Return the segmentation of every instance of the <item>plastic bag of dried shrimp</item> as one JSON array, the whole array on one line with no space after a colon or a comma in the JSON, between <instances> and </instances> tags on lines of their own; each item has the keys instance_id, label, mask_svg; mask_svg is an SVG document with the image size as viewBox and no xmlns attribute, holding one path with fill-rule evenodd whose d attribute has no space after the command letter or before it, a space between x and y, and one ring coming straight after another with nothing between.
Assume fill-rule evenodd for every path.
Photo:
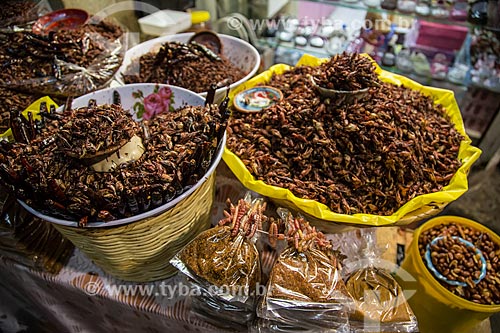
<instances>
[{"instance_id":1,"label":"plastic bag of dried shrimp","mask_svg":"<svg viewBox=\"0 0 500 333\"><path fill-rule=\"evenodd\" d=\"M379 332L418 332L418 326L417 319L409 305L401 288L390 272L395 265L384 261L380 259L383 249L377 247L374 233L374 229L360 230L362 242L352 242L350 248L346 253L350 259L346 261L344 272L347 276L346 280L346 287L349 294L353 299L353 308L349 315L351 332L356 333Z\"/></svg>"},{"instance_id":2,"label":"plastic bag of dried shrimp","mask_svg":"<svg viewBox=\"0 0 500 333\"><path fill-rule=\"evenodd\" d=\"M263 214L266 205L262 198L253 199L248 192L244 199L239 200L235 206L229 202L229 211L225 211L225 218L220 221L218 225L200 234L187 245L169 262L185 275L195 291L191 298L193 311L215 325L221 327L245 329L255 316L256 302L261 280L261 266L259 252L256 247L256 243L262 224L268 218Z\"/></svg>"},{"instance_id":3,"label":"plastic bag of dried shrimp","mask_svg":"<svg viewBox=\"0 0 500 333\"><path fill-rule=\"evenodd\" d=\"M332 249L332 244L328 242L323 234L319 232L301 217L294 218L287 209L278 209L278 213L284 222L284 233L279 233L280 230L271 224L270 233L271 238L285 239L288 245L281 253L271 272L265 296L257 309L257 315L261 318L269 321L258 321L259 331L293 331L300 330L349 332L348 313L350 300L340 273L342 259L340 253Z\"/></svg>"}]
</instances>

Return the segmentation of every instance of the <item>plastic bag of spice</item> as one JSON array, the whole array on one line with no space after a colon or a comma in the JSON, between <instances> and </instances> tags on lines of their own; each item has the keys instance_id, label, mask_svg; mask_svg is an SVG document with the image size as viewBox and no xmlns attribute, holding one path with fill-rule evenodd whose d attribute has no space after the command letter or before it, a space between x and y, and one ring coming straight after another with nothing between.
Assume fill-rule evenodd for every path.
<instances>
[{"instance_id":1,"label":"plastic bag of spice","mask_svg":"<svg viewBox=\"0 0 500 333\"><path fill-rule=\"evenodd\" d=\"M31 29L18 31L14 29L6 30L0 35L0 63L4 69L0 72L0 86L6 88L38 94L54 96L79 96L100 89L109 83L120 66L127 48L125 34L121 27L110 21L102 21L98 22L92 21L74 29L52 31L46 34L33 33Z\"/></svg>"},{"instance_id":2,"label":"plastic bag of spice","mask_svg":"<svg viewBox=\"0 0 500 333\"><path fill-rule=\"evenodd\" d=\"M373 332L418 332L418 325L417 320L406 299L401 288L390 272L389 267L393 263L385 263L379 259L383 249L378 248L375 241L375 233L373 229L359 231L364 242L353 242L351 248L352 253L349 254L350 261L346 263L347 278L345 283L348 292L354 302L352 310L349 314L349 320L352 332L358 333Z\"/></svg>"},{"instance_id":3,"label":"plastic bag of spice","mask_svg":"<svg viewBox=\"0 0 500 333\"><path fill-rule=\"evenodd\" d=\"M240 199L236 205L231 204L228 199L229 210L224 212L225 218L220 221L218 225L200 234L186 246L171 260L171 264L187 277L195 294L191 299L193 311L217 326L244 329L255 317L256 297L261 279L261 265L258 251L255 244L258 237L257 231L261 229L267 217L263 214L266 205L262 198L253 199L248 192L244 199Z\"/></svg>"},{"instance_id":4,"label":"plastic bag of spice","mask_svg":"<svg viewBox=\"0 0 500 333\"><path fill-rule=\"evenodd\" d=\"M258 316L269 321L261 321L257 324L260 330L264 328L274 331L292 331L301 330L349 332L348 313L350 299L340 274L341 264L341 254L332 249L332 244L328 242L323 234L319 232L301 217L294 218L287 209L278 209L278 213L284 222L284 232L280 233L279 227L271 225L269 233L271 238L276 238L286 240L288 244L281 253L271 272L267 287L266 294L259 306L257 312Z\"/></svg>"}]
</instances>

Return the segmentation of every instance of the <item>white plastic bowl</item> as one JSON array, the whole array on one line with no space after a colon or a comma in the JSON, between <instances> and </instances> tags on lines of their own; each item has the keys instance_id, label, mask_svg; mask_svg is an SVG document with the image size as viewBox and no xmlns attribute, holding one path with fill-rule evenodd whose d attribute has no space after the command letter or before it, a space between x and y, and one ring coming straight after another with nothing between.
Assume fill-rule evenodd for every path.
<instances>
[{"instance_id":1,"label":"white plastic bowl","mask_svg":"<svg viewBox=\"0 0 500 333\"><path fill-rule=\"evenodd\" d=\"M246 76L229 86L231 90L250 79L257 71L260 65L260 56L256 48L247 42L235 37L222 34L218 34L223 46L222 54L233 64L247 74ZM187 43L194 33L182 33L180 34L162 36L139 44L133 47L126 52L122 65L116 73L115 80L121 84L124 84L122 75L129 65L146 53L159 50L163 43L173 41L177 41ZM215 97L215 103L220 103L225 96L226 88L217 89ZM206 97L207 92L203 92L199 95Z\"/></svg>"},{"instance_id":2,"label":"white plastic bowl","mask_svg":"<svg viewBox=\"0 0 500 333\"><path fill-rule=\"evenodd\" d=\"M105 104L111 104L113 101L113 92L118 91L121 98L121 103L124 109L130 109L130 112L135 115L133 108L132 108L137 99L133 98L132 93L141 90L145 96L153 93L156 86L160 87L169 87L172 91L174 96L173 107L178 108L185 105L191 105L195 106L204 105L205 99L197 94L186 89L179 87L161 84L140 83L138 84L131 84L114 88L109 88L93 92L82 96L75 99L72 104L72 108L77 108L87 106L89 99L95 99L98 105ZM190 195L205 182L214 171L221 160L226 140L225 134L219 149L213 159L210 167L206 173L197 183L177 197L165 204L145 212L127 218L114 220L107 222L89 222L86 227L108 227L126 224L134 222L160 214L168 210ZM19 200L20 204L27 210L34 215L44 220L57 224L66 226L77 227L79 222L66 220L44 214L29 206L24 202ZM57 111L63 111L61 106Z\"/></svg>"}]
</instances>

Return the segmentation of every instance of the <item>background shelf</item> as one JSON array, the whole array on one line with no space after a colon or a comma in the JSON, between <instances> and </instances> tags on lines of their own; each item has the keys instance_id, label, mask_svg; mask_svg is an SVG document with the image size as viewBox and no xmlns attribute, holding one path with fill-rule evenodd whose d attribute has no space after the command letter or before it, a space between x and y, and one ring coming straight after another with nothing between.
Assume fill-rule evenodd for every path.
<instances>
[{"instance_id":1,"label":"background shelf","mask_svg":"<svg viewBox=\"0 0 500 333\"><path fill-rule=\"evenodd\" d=\"M361 1L353 2L349 2L334 0L301 0L299 2L306 2L328 4L326 5L335 6L349 8L359 10L364 10L368 12L397 16L405 17L410 19L421 20L443 24L457 26L461 26L469 28L482 28L496 31L500 31L500 29L497 27L485 25L481 25L473 24L467 21L458 21L454 20L449 17L444 18L434 17L429 15L427 16L423 16L413 13L402 12L398 10L390 10L384 9L380 7L370 7L365 4ZM298 2L299 0L297 0L291 2Z\"/></svg>"}]
</instances>

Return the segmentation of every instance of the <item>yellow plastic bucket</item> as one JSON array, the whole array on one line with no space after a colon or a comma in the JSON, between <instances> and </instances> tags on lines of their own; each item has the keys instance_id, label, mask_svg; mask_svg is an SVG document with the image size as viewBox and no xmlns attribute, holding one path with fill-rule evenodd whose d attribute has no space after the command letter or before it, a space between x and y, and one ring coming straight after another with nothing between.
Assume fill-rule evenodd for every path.
<instances>
[{"instance_id":1,"label":"yellow plastic bucket","mask_svg":"<svg viewBox=\"0 0 500 333\"><path fill-rule=\"evenodd\" d=\"M467 332L493 314L500 311L500 305L483 305L471 302L452 293L442 286L434 277L427 268L419 253L418 244L419 237L422 232L435 226L454 222L463 226L467 226L489 234L493 241L500 244L500 237L492 231L481 224L465 218L453 216L440 216L430 220L416 230L406 257L401 266L402 270L412 275L416 281L398 279L405 292L415 291L408 301L418 320L420 332L424 333L435 332L444 333L449 332L458 333Z\"/></svg>"}]
</instances>

